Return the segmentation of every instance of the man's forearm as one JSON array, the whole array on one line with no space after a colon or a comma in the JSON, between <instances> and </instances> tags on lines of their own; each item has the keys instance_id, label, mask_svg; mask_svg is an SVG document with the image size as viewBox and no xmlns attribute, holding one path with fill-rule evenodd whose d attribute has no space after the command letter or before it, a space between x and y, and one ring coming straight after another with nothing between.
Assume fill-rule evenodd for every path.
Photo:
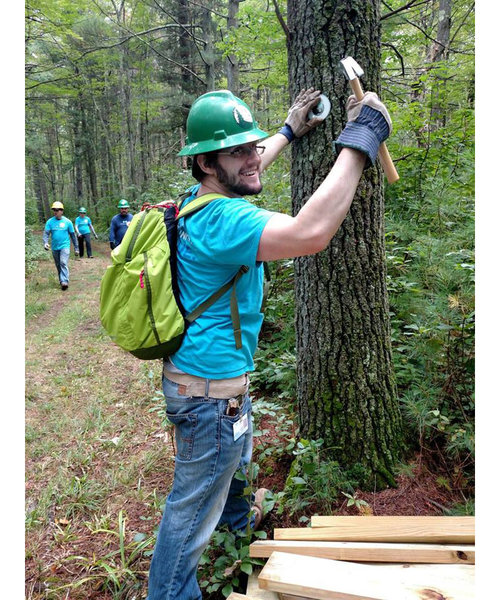
<instances>
[{"instance_id":1,"label":"man's forearm","mask_svg":"<svg viewBox=\"0 0 500 600\"><path fill-rule=\"evenodd\" d=\"M265 146L266 150L262 155L261 172L265 170L279 155L285 147L289 144L288 139L283 135L277 132L277 134L260 142L259 141L259 145Z\"/></svg>"},{"instance_id":2,"label":"man's forearm","mask_svg":"<svg viewBox=\"0 0 500 600\"><path fill-rule=\"evenodd\" d=\"M45 230L44 230L42 238L43 242L44 245L48 244L49 240L49 232Z\"/></svg>"},{"instance_id":3,"label":"man's forearm","mask_svg":"<svg viewBox=\"0 0 500 600\"><path fill-rule=\"evenodd\" d=\"M257 258L261 262L314 254L324 249L336 232L348 212L366 161L366 154L348 148L342 150L332 169L320 186L303 206L295 217L277 212L267 223L261 236Z\"/></svg>"}]
</instances>

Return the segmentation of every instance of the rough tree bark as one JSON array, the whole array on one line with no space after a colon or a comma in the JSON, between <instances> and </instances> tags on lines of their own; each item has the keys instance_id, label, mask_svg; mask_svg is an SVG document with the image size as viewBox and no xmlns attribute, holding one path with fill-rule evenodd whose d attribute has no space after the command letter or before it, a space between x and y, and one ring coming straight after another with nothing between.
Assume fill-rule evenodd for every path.
<instances>
[{"instance_id":1,"label":"rough tree bark","mask_svg":"<svg viewBox=\"0 0 500 600\"><path fill-rule=\"evenodd\" d=\"M395 484L394 468L401 446L401 420L397 400L391 353L389 311L386 287L384 232L384 209L381 170L379 166L365 171L349 214L328 248L316 255L295 260L298 400L301 435L308 439L324 438L329 457L348 469L355 468L363 473L363 484L372 488ZM312 133L294 142L292 148L292 209L295 214L323 180L334 161L333 142L345 123L345 104L350 91L344 77L338 70L339 59L351 54L362 66L366 74L363 80L364 89L379 92L380 26L379 0L288 0L288 25L289 85L292 98L303 88L313 86L322 90L332 101L332 112L326 122Z\"/></svg>"}]
</instances>

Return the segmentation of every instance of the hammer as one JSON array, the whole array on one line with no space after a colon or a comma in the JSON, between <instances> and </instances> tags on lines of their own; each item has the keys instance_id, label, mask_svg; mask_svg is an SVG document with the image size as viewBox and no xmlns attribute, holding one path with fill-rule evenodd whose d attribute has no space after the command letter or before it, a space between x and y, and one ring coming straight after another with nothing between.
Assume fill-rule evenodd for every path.
<instances>
[{"instance_id":1,"label":"hammer","mask_svg":"<svg viewBox=\"0 0 500 600\"><path fill-rule=\"evenodd\" d=\"M340 61L340 67L350 84L353 94L358 101L362 100L364 94L359 81L359 78L363 76L364 72L361 67L352 57L348 56ZM389 184L396 182L399 178L399 176L384 142L379 147L378 155Z\"/></svg>"}]
</instances>

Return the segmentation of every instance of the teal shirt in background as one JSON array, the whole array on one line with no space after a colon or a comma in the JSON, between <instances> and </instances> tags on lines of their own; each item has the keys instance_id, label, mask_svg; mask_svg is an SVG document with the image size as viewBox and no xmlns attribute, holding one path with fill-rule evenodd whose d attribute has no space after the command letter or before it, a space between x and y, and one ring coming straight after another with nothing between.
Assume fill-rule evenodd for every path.
<instances>
[{"instance_id":1,"label":"teal shirt in background","mask_svg":"<svg viewBox=\"0 0 500 600\"><path fill-rule=\"evenodd\" d=\"M59 219L53 217L46 222L45 228L45 232L52 235L51 246L52 250L59 250L70 247L70 234L75 232L72 222L66 217L63 216Z\"/></svg>"},{"instance_id":2,"label":"teal shirt in background","mask_svg":"<svg viewBox=\"0 0 500 600\"><path fill-rule=\"evenodd\" d=\"M205 378L218 379L230 378L254 370L253 359L263 318L261 307L263 295L263 265L256 259L262 231L273 213L255 206L243 198L221 198L213 201L203 209L185 219L180 219L178 229L178 273L181 301L187 312L192 311L236 274L243 264L249 267L248 272L242 275L236 286L238 305L241 323L243 348L236 349L230 310L230 290L189 325L180 349L171 358L174 365L185 372ZM192 199L199 186L192 188L193 194L186 202Z\"/></svg>"},{"instance_id":3,"label":"teal shirt in background","mask_svg":"<svg viewBox=\"0 0 500 600\"><path fill-rule=\"evenodd\" d=\"M82 217L78 216L75 220L75 224L81 234L86 234L90 233L91 218L87 217Z\"/></svg>"}]
</instances>

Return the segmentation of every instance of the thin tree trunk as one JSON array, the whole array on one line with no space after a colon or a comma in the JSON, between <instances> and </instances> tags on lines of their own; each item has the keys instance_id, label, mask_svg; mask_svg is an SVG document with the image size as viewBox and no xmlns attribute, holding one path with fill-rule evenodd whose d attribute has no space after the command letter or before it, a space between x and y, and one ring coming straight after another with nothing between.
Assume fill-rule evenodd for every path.
<instances>
[{"instance_id":1,"label":"thin tree trunk","mask_svg":"<svg viewBox=\"0 0 500 600\"><path fill-rule=\"evenodd\" d=\"M35 195L37 200L37 210L40 222L44 222L50 217L50 208L46 186L45 180L39 158L35 158L33 162L32 171Z\"/></svg>"},{"instance_id":2,"label":"thin tree trunk","mask_svg":"<svg viewBox=\"0 0 500 600\"><path fill-rule=\"evenodd\" d=\"M227 86L229 90L233 92L238 97L240 93L239 68L239 62L237 57L233 54L229 54L226 60ZM245 0L228 0L228 14L227 23L228 31L231 32L238 27L237 14L239 10L239 3Z\"/></svg>"},{"instance_id":3,"label":"thin tree trunk","mask_svg":"<svg viewBox=\"0 0 500 600\"><path fill-rule=\"evenodd\" d=\"M205 46L203 52L202 52L205 63L206 92L211 91L215 89L215 61L214 38L214 24L209 10L205 8L202 12L202 29L204 34Z\"/></svg>"},{"instance_id":4,"label":"thin tree trunk","mask_svg":"<svg viewBox=\"0 0 500 600\"><path fill-rule=\"evenodd\" d=\"M435 42L431 46L429 54L429 60L431 64L435 64L441 61L443 63L439 68L432 86L432 98L431 121L433 128L437 128L444 127L446 123L445 101L447 73L446 64L449 54L452 0L439 0L437 33Z\"/></svg>"}]
</instances>

